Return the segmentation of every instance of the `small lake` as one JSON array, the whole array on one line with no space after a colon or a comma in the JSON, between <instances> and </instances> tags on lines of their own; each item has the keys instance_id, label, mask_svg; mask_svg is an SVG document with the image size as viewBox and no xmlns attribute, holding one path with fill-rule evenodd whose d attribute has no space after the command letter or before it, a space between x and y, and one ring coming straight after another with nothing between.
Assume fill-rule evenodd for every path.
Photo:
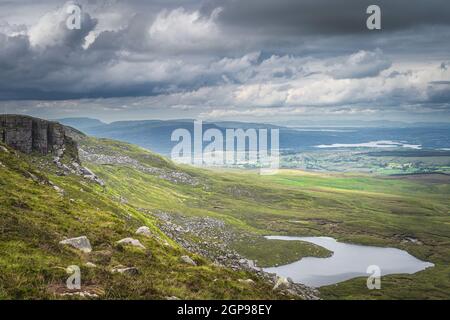
<instances>
[{"instance_id":1,"label":"small lake","mask_svg":"<svg viewBox=\"0 0 450 320\"><path fill-rule=\"evenodd\" d=\"M405 251L400 249L357 245L338 242L334 239L329 237L301 237L279 236L266 236L267 239L294 241L302 241L312 243L325 248L333 252L333 256L326 258L306 257L296 262L278 267L264 268L264 271L277 274L285 277L289 277L295 282L304 284L313 287L319 287L336 283L358 277L367 277L371 274L366 273L368 267L372 265L380 266L381 271L381 275L398 274L412 274L430 267L434 267L434 264L422 261L416 258Z\"/></svg>"}]
</instances>

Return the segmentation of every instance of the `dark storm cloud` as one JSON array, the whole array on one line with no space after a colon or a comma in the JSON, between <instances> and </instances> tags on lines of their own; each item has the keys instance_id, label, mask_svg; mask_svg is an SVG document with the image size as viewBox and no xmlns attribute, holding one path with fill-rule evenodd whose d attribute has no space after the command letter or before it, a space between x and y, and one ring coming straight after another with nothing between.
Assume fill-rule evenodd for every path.
<instances>
[{"instance_id":1,"label":"dark storm cloud","mask_svg":"<svg viewBox=\"0 0 450 320\"><path fill-rule=\"evenodd\" d=\"M297 36L299 35L348 34L367 32L366 23L367 16L366 9L373 4L380 6L382 14L382 24L383 32L388 32L407 29L413 27L424 25L450 25L450 0L431 0L427 1L415 0L310 0L227 0L225 1L212 1L204 6L204 10L218 6L225 8L220 21L226 25L235 28L242 28L250 32L258 32L266 34L273 34Z\"/></svg>"},{"instance_id":2,"label":"dark storm cloud","mask_svg":"<svg viewBox=\"0 0 450 320\"><path fill-rule=\"evenodd\" d=\"M183 0L79 0L83 6L82 30L69 32L65 26L66 15L57 8L66 1L50 0L43 1L19 0L0 3L0 100L60 100L110 98L104 105L97 104L98 109L107 109L112 104L122 109L124 99L128 110L135 108L132 99L143 99L150 104L169 109L209 111L213 115L227 114L229 108L238 115L241 108L261 107L260 114L269 114L264 108L283 107L286 113L292 110L301 114L303 106L323 107L351 105L353 113L359 104L366 110L394 108L403 103L438 104L445 107L449 105L448 86L443 84L449 78L450 26L450 1L389 0L223 0ZM366 8L374 3L381 6L383 31L366 30ZM242 112L253 115L253 109Z\"/></svg>"}]
</instances>

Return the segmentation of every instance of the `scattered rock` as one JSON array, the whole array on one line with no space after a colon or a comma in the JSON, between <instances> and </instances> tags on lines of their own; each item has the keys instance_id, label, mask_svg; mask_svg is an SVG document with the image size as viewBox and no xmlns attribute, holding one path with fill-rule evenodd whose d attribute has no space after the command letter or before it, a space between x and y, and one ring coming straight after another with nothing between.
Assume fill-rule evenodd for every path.
<instances>
[{"instance_id":1,"label":"scattered rock","mask_svg":"<svg viewBox=\"0 0 450 320\"><path fill-rule=\"evenodd\" d=\"M132 276L135 276L139 274L139 270L135 267L125 267L120 265L115 267L110 271L113 273L117 273L124 274Z\"/></svg>"},{"instance_id":2,"label":"scattered rock","mask_svg":"<svg viewBox=\"0 0 450 320\"><path fill-rule=\"evenodd\" d=\"M97 298L99 297L97 294L88 292L89 291L78 291L76 292L68 292L60 294L60 296L79 296L83 298Z\"/></svg>"},{"instance_id":3,"label":"scattered rock","mask_svg":"<svg viewBox=\"0 0 450 320\"><path fill-rule=\"evenodd\" d=\"M241 258L243 259L239 259L239 263L243 268L248 269L259 269L256 266L254 261L252 260Z\"/></svg>"},{"instance_id":4,"label":"scattered rock","mask_svg":"<svg viewBox=\"0 0 450 320\"><path fill-rule=\"evenodd\" d=\"M25 176L36 182L40 182L39 178L35 175L34 174L27 171L25 171Z\"/></svg>"},{"instance_id":5,"label":"scattered rock","mask_svg":"<svg viewBox=\"0 0 450 320\"><path fill-rule=\"evenodd\" d=\"M49 185L61 195L64 195L64 190L58 186L53 183L53 182L49 180L48 183Z\"/></svg>"},{"instance_id":6,"label":"scattered rock","mask_svg":"<svg viewBox=\"0 0 450 320\"><path fill-rule=\"evenodd\" d=\"M80 164L76 162L72 162L71 165L72 168L68 168L68 171L65 172L69 172L84 177L84 178L100 185L101 186L105 186L105 184L103 180L98 177L89 169L80 165ZM59 166L64 169L64 165Z\"/></svg>"},{"instance_id":7,"label":"scattered rock","mask_svg":"<svg viewBox=\"0 0 450 320\"><path fill-rule=\"evenodd\" d=\"M80 237L67 239L59 242L60 244L65 245L69 245L81 251L86 253L90 253L92 250L91 244L86 236L82 236Z\"/></svg>"},{"instance_id":8,"label":"scattered rock","mask_svg":"<svg viewBox=\"0 0 450 320\"><path fill-rule=\"evenodd\" d=\"M423 243L418 239L411 237L407 237L403 238L401 242L404 243L410 243L418 245L423 245Z\"/></svg>"},{"instance_id":9,"label":"scattered rock","mask_svg":"<svg viewBox=\"0 0 450 320\"><path fill-rule=\"evenodd\" d=\"M248 284L252 284L256 283L251 279L249 279L243 280L245 279L239 279L238 282Z\"/></svg>"},{"instance_id":10,"label":"scattered rock","mask_svg":"<svg viewBox=\"0 0 450 320\"><path fill-rule=\"evenodd\" d=\"M181 299L175 296L168 296L170 297L165 297L166 300L181 300Z\"/></svg>"},{"instance_id":11,"label":"scattered rock","mask_svg":"<svg viewBox=\"0 0 450 320\"><path fill-rule=\"evenodd\" d=\"M289 288L291 284L286 278L282 277L278 277L273 288L274 291L281 289L289 289Z\"/></svg>"},{"instance_id":12,"label":"scattered rock","mask_svg":"<svg viewBox=\"0 0 450 320\"><path fill-rule=\"evenodd\" d=\"M62 195L64 194L64 190L61 188L55 185L54 184L53 189L58 192L61 196Z\"/></svg>"},{"instance_id":13,"label":"scattered rock","mask_svg":"<svg viewBox=\"0 0 450 320\"><path fill-rule=\"evenodd\" d=\"M8 149L3 146L0 146L0 151L7 153L9 153Z\"/></svg>"},{"instance_id":14,"label":"scattered rock","mask_svg":"<svg viewBox=\"0 0 450 320\"><path fill-rule=\"evenodd\" d=\"M140 241L136 239L130 238L125 238L118 241L117 240L117 244L122 245L128 245L141 248L142 249L146 249L144 245L142 245Z\"/></svg>"},{"instance_id":15,"label":"scattered rock","mask_svg":"<svg viewBox=\"0 0 450 320\"><path fill-rule=\"evenodd\" d=\"M196 186L200 184L197 178L193 177L187 173L173 170L151 167L143 164L137 160L127 156L117 156L103 154L94 148L85 147L79 149L81 159L85 161L103 165L126 165L131 167L144 173L156 176L161 179L177 184L182 184Z\"/></svg>"},{"instance_id":16,"label":"scattered rock","mask_svg":"<svg viewBox=\"0 0 450 320\"><path fill-rule=\"evenodd\" d=\"M98 286L93 285L83 286L80 290L68 289L66 285L60 284L53 284L48 287L49 292L62 297L75 297L75 296L83 298L97 298L104 295L105 293L104 289Z\"/></svg>"},{"instance_id":17,"label":"scattered rock","mask_svg":"<svg viewBox=\"0 0 450 320\"><path fill-rule=\"evenodd\" d=\"M215 218L205 217L191 217L163 212L154 213L150 212L145 212L148 214L154 214L160 219L160 229L173 240L190 252L203 256L211 260L215 266L222 267L226 267L238 271L243 270L250 273L276 290L278 294L288 297L309 300L315 300L319 299L319 292L315 289L298 283L294 283L292 279L281 279L275 274L268 273L257 266L256 261L247 259L232 249L232 245L236 238L242 238L243 234L238 234L231 228L227 227L224 221ZM190 239L192 235L204 240L197 242ZM250 245L253 238L250 236L246 239ZM242 283L247 280L239 280Z\"/></svg>"},{"instance_id":18,"label":"scattered rock","mask_svg":"<svg viewBox=\"0 0 450 320\"><path fill-rule=\"evenodd\" d=\"M91 262L87 262L85 265L86 267L91 268L96 268L97 266L97 265Z\"/></svg>"},{"instance_id":19,"label":"scattered rock","mask_svg":"<svg viewBox=\"0 0 450 320\"><path fill-rule=\"evenodd\" d=\"M181 256L181 259L184 263L189 264L195 266L197 266L197 263L194 261L188 256L184 255L185 256Z\"/></svg>"},{"instance_id":20,"label":"scattered rock","mask_svg":"<svg viewBox=\"0 0 450 320\"><path fill-rule=\"evenodd\" d=\"M152 236L152 233L149 227L145 226L143 226L141 227L136 230L136 234L141 235L148 236L148 237Z\"/></svg>"}]
</instances>

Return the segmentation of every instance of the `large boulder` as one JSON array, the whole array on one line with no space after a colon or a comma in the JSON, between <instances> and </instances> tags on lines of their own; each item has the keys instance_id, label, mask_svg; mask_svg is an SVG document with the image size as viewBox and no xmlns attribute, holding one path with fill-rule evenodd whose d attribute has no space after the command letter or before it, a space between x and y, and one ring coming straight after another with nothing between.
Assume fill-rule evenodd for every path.
<instances>
[{"instance_id":1,"label":"large boulder","mask_svg":"<svg viewBox=\"0 0 450 320\"><path fill-rule=\"evenodd\" d=\"M64 245L68 245L73 247L81 251L87 253L91 253L92 249L90 242L86 236L82 236L80 237L67 239L59 242L60 244Z\"/></svg>"}]
</instances>

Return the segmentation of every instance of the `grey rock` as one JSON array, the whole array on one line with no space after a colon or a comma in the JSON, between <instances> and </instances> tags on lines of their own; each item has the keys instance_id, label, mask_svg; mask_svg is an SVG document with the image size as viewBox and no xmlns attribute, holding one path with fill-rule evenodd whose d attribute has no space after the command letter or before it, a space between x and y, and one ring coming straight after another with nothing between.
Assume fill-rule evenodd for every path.
<instances>
[{"instance_id":1,"label":"grey rock","mask_svg":"<svg viewBox=\"0 0 450 320\"><path fill-rule=\"evenodd\" d=\"M91 268L96 268L97 266L97 265L91 262L87 262L85 265L86 267Z\"/></svg>"},{"instance_id":2,"label":"grey rock","mask_svg":"<svg viewBox=\"0 0 450 320\"><path fill-rule=\"evenodd\" d=\"M145 226L141 226L143 227L139 227L136 231L136 234L141 235L147 236L148 237L152 236L152 233L149 227Z\"/></svg>"},{"instance_id":3,"label":"grey rock","mask_svg":"<svg viewBox=\"0 0 450 320\"><path fill-rule=\"evenodd\" d=\"M185 256L181 256L181 260L185 263L193 266L197 266L197 263L194 261L188 256L184 255Z\"/></svg>"},{"instance_id":4,"label":"grey rock","mask_svg":"<svg viewBox=\"0 0 450 320\"><path fill-rule=\"evenodd\" d=\"M273 288L274 292L276 290L282 289L286 289L290 288L291 284L286 278L282 277L278 277L276 282Z\"/></svg>"},{"instance_id":5,"label":"grey rock","mask_svg":"<svg viewBox=\"0 0 450 320\"><path fill-rule=\"evenodd\" d=\"M74 141L65 134L65 127L58 123L21 115L2 115L0 118L0 141L22 152L29 154L35 152L45 155L50 153L57 154L68 145L76 145Z\"/></svg>"},{"instance_id":6,"label":"grey rock","mask_svg":"<svg viewBox=\"0 0 450 320\"><path fill-rule=\"evenodd\" d=\"M97 298L99 297L97 294L88 292L89 291L78 291L76 292L66 292L59 295L64 296L78 296L84 298Z\"/></svg>"},{"instance_id":7,"label":"grey rock","mask_svg":"<svg viewBox=\"0 0 450 320\"><path fill-rule=\"evenodd\" d=\"M251 279L244 279L246 280L242 279L239 279L238 282L248 284L254 284L255 282Z\"/></svg>"},{"instance_id":8,"label":"grey rock","mask_svg":"<svg viewBox=\"0 0 450 320\"><path fill-rule=\"evenodd\" d=\"M90 253L92 250L91 244L86 236L82 236L80 237L67 239L59 242L60 244L65 245L69 245L81 251L86 253Z\"/></svg>"},{"instance_id":9,"label":"grey rock","mask_svg":"<svg viewBox=\"0 0 450 320\"><path fill-rule=\"evenodd\" d=\"M139 270L135 267L129 267L119 266L115 266L111 271L112 273L116 273L125 274L132 276L135 276L139 274Z\"/></svg>"},{"instance_id":10,"label":"grey rock","mask_svg":"<svg viewBox=\"0 0 450 320\"><path fill-rule=\"evenodd\" d=\"M139 240L131 238L125 238L118 241L117 240L117 244L122 245L128 245L136 247L143 249L145 249L145 247Z\"/></svg>"},{"instance_id":11,"label":"grey rock","mask_svg":"<svg viewBox=\"0 0 450 320\"><path fill-rule=\"evenodd\" d=\"M64 193L64 190L61 188L55 185L53 185L53 189L59 193L61 195L65 194Z\"/></svg>"}]
</instances>

